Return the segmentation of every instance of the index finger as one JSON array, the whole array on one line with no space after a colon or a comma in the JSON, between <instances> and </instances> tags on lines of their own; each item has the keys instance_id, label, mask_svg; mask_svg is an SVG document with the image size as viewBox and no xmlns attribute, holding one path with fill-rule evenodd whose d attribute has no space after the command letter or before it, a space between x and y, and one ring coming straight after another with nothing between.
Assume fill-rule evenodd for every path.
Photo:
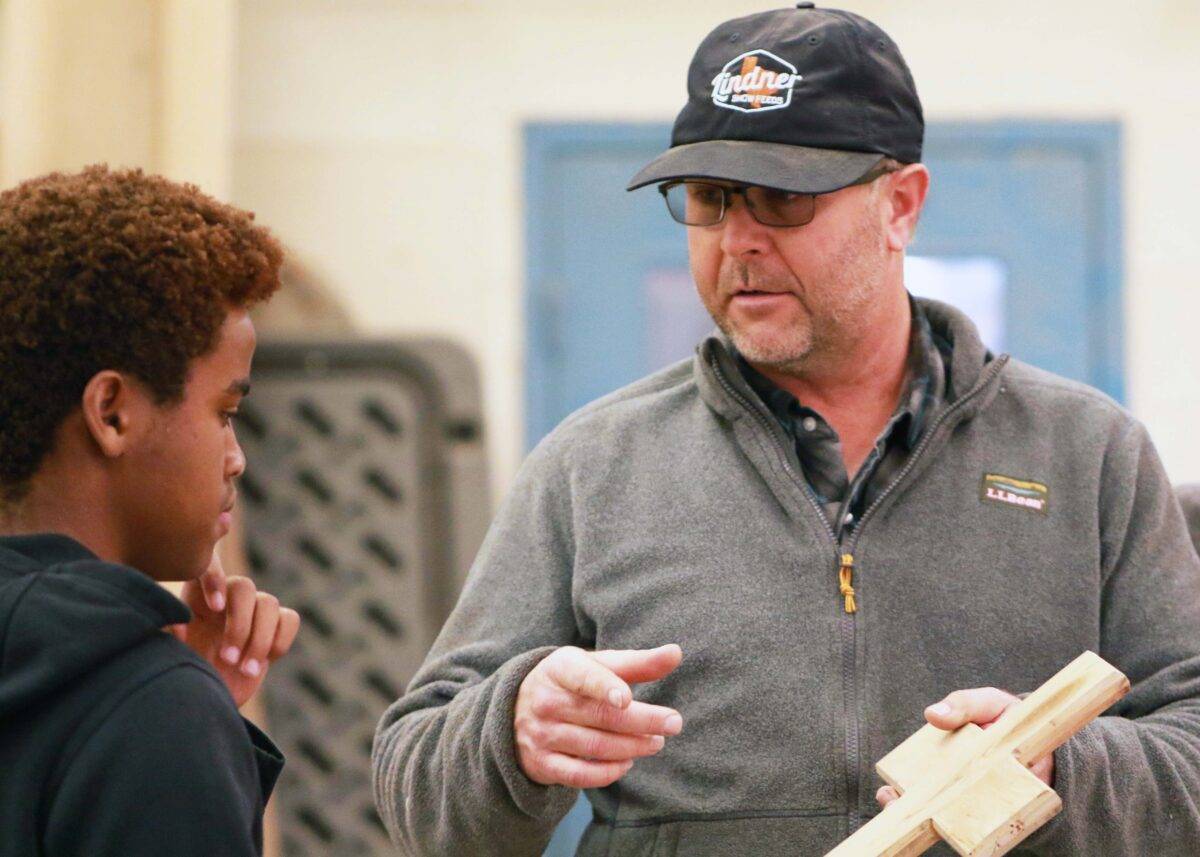
<instances>
[{"instance_id":1,"label":"index finger","mask_svg":"<svg viewBox=\"0 0 1200 857\"><path fill-rule=\"evenodd\" d=\"M582 650L574 647L564 647L555 651L543 661L547 677L566 690L593 700L604 702L618 709L626 708L632 700L632 692L628 685L611 670L594 659Z\"/></svg>"},{"instance_id":2,"label":"index finger","mask_svg":"<svg viewBox=\"0 0 1200 857\"><path fill-rule=\"evenodd\" d=\"M682 651L678 644L667 644L653 649L627 650L598 650L590 653L591 657L610 669L623 680L629 683L639 683L656 681L671 673L682 661Z\"/></svg>"},{"instance_id":3,"label":"index finger","mask_svg":"<svg viewBox=\"0 0 1200 857\"><path fill-rule=\"evenodd\" d=\"M214 613L219 613L225 608L227 584L226 576L217 551L214 550L213 557L209 567L199 579L200 586L204 596L205 603Z\"/></svg>"}]
</instances>

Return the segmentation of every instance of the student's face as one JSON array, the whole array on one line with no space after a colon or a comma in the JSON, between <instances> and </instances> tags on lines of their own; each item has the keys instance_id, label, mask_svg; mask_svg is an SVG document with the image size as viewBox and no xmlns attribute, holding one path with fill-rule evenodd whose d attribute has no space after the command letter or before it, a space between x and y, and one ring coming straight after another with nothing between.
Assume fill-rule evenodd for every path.
<instances>
[{"instance_id":1,"label":"student's face","mask_svg":"<svg viewBox=\"0 0 1200 857\"><path fill-rule=\"evenodd\" d=\"M233 415L247 390L256 336L251 320L245 310L232 310L225 319L215 349L192 362L182 401L153 408L145 438L129 461L126 472L132 476L124 486L128 563L159 580L183 580L200 576L209 565L216 542L230 530L236 479L245 469L245 458L234 434Z\"/></svg>"}]
</instances>

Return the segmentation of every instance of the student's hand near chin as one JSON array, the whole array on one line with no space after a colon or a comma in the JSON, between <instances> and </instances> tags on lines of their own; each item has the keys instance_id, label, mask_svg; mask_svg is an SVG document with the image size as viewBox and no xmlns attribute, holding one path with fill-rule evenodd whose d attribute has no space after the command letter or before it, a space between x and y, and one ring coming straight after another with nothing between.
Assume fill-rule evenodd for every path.
<instances>
[{"instance_id":1,"label":"student's hand near chin","mask_svg":"<svg viewBox=\"0 0 1200 857\"><path fill-rule=\"evenodd\" d=\"M227 577L215 552L212 564L199 579L185 582L180 597L193 613L191 623L169 626L169 631L211 664L224 679L239 709L255 693L265 677L270 664L288 652L299 630L300 616L295 610L281 606L275 596L257 590L253 580L240 576Z\"/></svg>"}]
</instances>

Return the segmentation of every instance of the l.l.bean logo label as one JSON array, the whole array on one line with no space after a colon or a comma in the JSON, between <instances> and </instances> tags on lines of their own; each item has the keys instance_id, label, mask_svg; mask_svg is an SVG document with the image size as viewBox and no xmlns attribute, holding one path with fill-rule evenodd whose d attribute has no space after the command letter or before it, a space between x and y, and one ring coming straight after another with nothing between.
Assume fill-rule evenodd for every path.
<instances>
[{"instance_id":1,"label":"l.l.bean logo label","mask_svg":"<svg viewBox=\"0 0 1200 857\"><path fill-rule=\"evenodd\" d=\"M1048 514L1048 487L1042 483L1014 478L992 473L985 473L981 484L981 501L1013 506L1045 515Z\"/></svg>"}]
</instances>

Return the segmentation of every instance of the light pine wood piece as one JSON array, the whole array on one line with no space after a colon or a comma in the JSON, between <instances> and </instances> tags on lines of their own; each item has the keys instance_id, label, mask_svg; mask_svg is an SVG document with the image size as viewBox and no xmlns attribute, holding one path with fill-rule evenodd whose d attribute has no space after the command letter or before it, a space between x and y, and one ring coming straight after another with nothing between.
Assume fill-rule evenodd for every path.
<instances>
[{"instance_id":1,"label":"light pine wood piece","mask_svg":"<svg viewBox=\"0 0 1200 857\"><path fill-rule=\"evenodd\" d=\"M1062 809L1059 795L1029 771L1027 766L1051 752L1126 693L1130 683L1122 673L1093 652L1085 652L985 730L970 723L950 733L926 724L877 763L876 770L901 796L826 857L907 857L921 854L942 839L962 855L995 857L1009 851Z\"/></svg>"}]
</instances>

